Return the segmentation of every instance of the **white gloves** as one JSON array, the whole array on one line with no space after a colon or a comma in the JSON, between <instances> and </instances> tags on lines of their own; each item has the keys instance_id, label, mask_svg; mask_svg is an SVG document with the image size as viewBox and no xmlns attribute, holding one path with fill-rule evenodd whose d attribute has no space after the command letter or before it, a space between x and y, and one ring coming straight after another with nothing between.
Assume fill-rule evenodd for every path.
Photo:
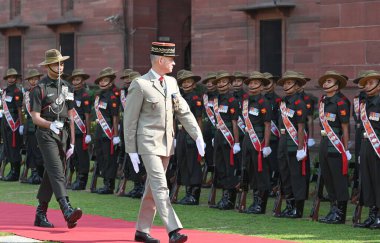
<instances>
[{"instance_id":1,"label":"white gloves","mask_svg":"<svg viewBox=\"0 0 380 243\"><path fill-rule=\"evenodd\" d=\"M307 155L305 150L301 149L302 150L297 150L297 152L296 157L298 161L300 161L304 159Z\"/></svg>"},{"instance_id":2,"label":"white gloves","mask_svg":"<svg viewBox=\"0 0 380 243\"><path fill-rule=\"evenodd\" d=\"M308 142L308 147L313 147L315 144L315 140L313 138L309 138L307 142Z\"/></svg>"},{"instance_id":3,"label":"white gloves","mask_svg":"<svg viewBox=\"0 0 380 243\"><path fill-rule=\"evenodd\" d=\"M120 143L120 138L121 137L117 136L112 138L114 139L111 141L113 141L113 145L116 145Z\"/></svg>"},{"instance_id":4,"label":"white gloves","mask_svg":"<svg viewBox=\"0 0 380 243\"><path fill-rule=\"evenodd\" d=\"M262 151L263 153L264 158L265 158L270 155L272 151L270 147L264 147Z\"/></svg>"},{"instance_id":5,"label":"white gloves","mask_svg":"<svg viewBox=\"0 0 380 243\"><path fill-rule=\"evenodd\" d=\"M138 173L139 171L139 167L140 161L137 153L129 153L129 156L130 158L135 172Z\"/></svg>"},{"instance_id":6,"label":"white gloves","mask_svg":"<svg viewBox=\"0 0 380 243\"><path fill-rule=\"evenodd\" d=\"M241 148L240 147L240 143L235 143L233 147L233 153L236 154L239 152L240 152Z\"/></svg>"},{"instance_id":7,"label":"white gloves","mask_svg":"<svg viewBox=\"0 0 380 243\"><path fill-rule=\"evenodd\" d=\"M203 157L205 154L205 149L206 145L202 137L198 137L196 140L196 144L198 151L199 154Z\"/></svg>"},{"instance_id":8,"label":"white gloves","mask_svg":"<svg viewBox=\"0 0 380 243\"><path fill-rule=\"evenodd\" d=\"M176 148L176 139L174 139L173 142L174 148Z\"/></svg>"},{"instance_id":9,"label":"white gloves","mask_svg":"<svg viewBox=\"0 0 380 243\"><path fill-rule=\"evenodd\" d=\"M91 135L88 135L88 133L85 137L85 143L88 144L90 143L92 139L91 140Z\"/></svg>"},{"instance_id":10,"label":"white gloves","mask_svg":"<svg viewBox=\"0 0 380 243\"><path fill-rule=\"evenodd\" d=\"M50 129L55 133L56 133L58 136L60 132L63 128L63 125L65 125L61 122L59 121L55 121L50 124Z\"/></svg>"},{"instance_id":11,"label":"white gloves","mask_svg":"<svg viewBox=\"0 0 380 243\"><path fill-rule=\"evenodd\" d=\"M22 135L23 135L24 127L25 126L21 125L19 127L19 134Z\"/></svg>"},{"instance_id":12,"label":"white gloves","mask_svg":"<svg viewBox=\"0 0 380 243\"><path fill-rule=\"evenodd\" d=\"M70 148L67 150L66 155L66 160L67 160L73 155L74 151L74 144L70 144Z\"/></svg>"},{"instance_id":13,"label":"white gloves","mask_svg":"<svg viewBox=\"0 0 380 243\"><path fill-rule=\"evenodd\" d=\"M212 138L212 145L214 148L214 138Z\"/></svg>"},{"instance_id":14,"label":"white gloves","mask_svg":"<svg viewBox=\"0 0 380 243\"><path fill-rule=\"evenodd\" d=\"M347 159L349 162L351 160L352 156L353 155L351 155L349 150L348 150L344 153L346 153Z\"/></svg>"},{"instance_id":15,"label":"white gloves","mask_svg":"<svg viewBox=\"0 0 380 243\"><path fill-rule=\"evenodd\" d=\"M3 116L3 112L4 112L1 108L0 113L0 118L4 117Z\"/></svg>"}]
</instances>

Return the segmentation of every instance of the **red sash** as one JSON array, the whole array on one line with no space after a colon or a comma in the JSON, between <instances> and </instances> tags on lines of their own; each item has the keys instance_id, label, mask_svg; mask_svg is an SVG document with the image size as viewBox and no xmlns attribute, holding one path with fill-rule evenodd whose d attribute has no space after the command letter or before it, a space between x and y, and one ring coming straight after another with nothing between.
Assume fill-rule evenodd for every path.
<instances>
[{"instance_id":1,"label":"red sash","mask_svg":"<svg viewBox=\"0 0 380 243\"><path fill-rule=\"evenodd\" d=\"M342 169L342 173L343 175L347 175L348 171L348 165L347 156L343 144L336 134L335 134L333 130L326 119L324 112L324 105L325 107L324 101L323 103L325 97L323 96L320 101L319 104L319 116L321 123L323 127L326 132L328 138L333 145L342 156L342 164L343 162Z\"/></svg>"},{"instance_id":2,"label":"red sash","mask_svg":"<svg viewBox=\"0 0 380 243\"><path fill-rule=\"evenodd\" d=\"M248 107L248 99L245 99L243 102L243 109L242 111L244 119L249 136L254 148L258 153L258 172L262 172L262 147L264 143L264 138L261 144L258 137L249 118Z\"/></svg>"},{"instance_id":3,"label":"red sash","mask_svg":"<svg viewBox=\"0 0 380 243\"><path fill-rule=\"evenodd\" d=\"M238 119L237 123L240 129L243 133L244 135L245 133L245 127L246 127L242 118L239 116Z\"/></svg>"},{"instance_id":4,"label":"red sash","mask_svg":"<svg viewBox=\"0 0 380 243\"><path fill-rule=\"evenodd\" d=\"M123 109L125 109L126 103L126 98L125 91L126 90L122 89L120 95L120 99Z\"/></svg>"},{"instance_id":5,"label":"red sash","mask_svg":"<svg viewBox=\"0 0 380 243\"><path fill-rule=\"evenodd\" d=\"M233 166L234 164L234 155L233 153L234 139L231 132L230 132L228 128L225 124L219 112L218 99L219 98L214 98L214 111L217 122L217 127L222 133L231 148L230 153L230 165Z\"/></svg>"},{"instance_id":6,"label":"red sash","mask_svg":"<svg viewBox=\"0 0 380 243\"><path fill-rule=\"evenodd\" d=\"M288 133L296 145L298 146L299 142L298 141L298 133L296 129L292 123L291 122L287 115L288 113L288 109L286 106L285 102L281 102L280 108L282 117L283 123ZM302 175L305 176L306 174L306 165L307 155L302 161ZM305 131L304 130L305 135L304 142L303 150L307 153L307 135Z\"/></svg>"},{"instance_id":7,"label":"red sash","mask_svg":"<svg viewBox=\"0 0 380 243\"><path fill-rule=\"evenodd\" d=\"M8 108L7 103L5 99L6 99L6 92L5 90L2 97L4 114L6 118L7 122L10 127L12 131L12 147L16 147L16 139L15 134L17 129L19 128L20 124L20 119L16 119L18 120L15 122L14 121L11 114L10 113Z\"/></svg>"},{"instance_id":8,"label":"red sash","mask_svg":"<svg viewBox=\"0 0 380 243\"><path fill-rule=\"evenodd\" d=\"M357 119L359 120L360 116L360 109L359 98L357 97L353 99L354 109L355 114Z\"/></svg>"},{"instance_id":9,"label":"red sash","mask_svg":"<svg viewBox=\"0 0 380 243\"><path fill-rule=\"evenodd\" d=\"M87 150L88 146L85 142L85 138L87 134L86 133L86 126L81 118L77 112L75 108L74 109L74 121L78 128L82 133L83 134L82 145L83 150Z\"/></svg>"},{"instance_id":10,"label":"red sash","mask_svg":"<svg viewBox=\"0 0 380 243\"><path fill-rule=\"evenodd\" d=\"M95 100L95 110L98 121L102 129L106 135L111 141L111 155L112 155L114 151L113 144L113 132L111 128L109 126L107 122L104 118L100 110L99 109L99 96L97 96Z\"/></svg>"},{"instance_id":11,"label":"red sash","mask_svg":"<svg viewBox=\"0 0 380 243\"><path fill-rule=\"evenodd\" d=\"M280 132L278 128L274 122L272 120L271 122L271 129L272 135L273 133L276 137L280 137Z\"/></svg>"},{"instance_id":12,"label":"red sash","mask_svg":"<svg viewBox=\"0 0 380 243\"><path fill-rule=\"evenodd\" d=\"M379 158L380 158L380 143L379 139L376 134L367 116L366 108L366 104L364 102L360 104L360 108L361 118L364 128L367 134L369 140L374 150Z\"/></svg>"},{"instance_id":13,"label":"red sash","mask_svg":"<svg viewBox=\"0 0 380 243\"><path fill-rule=\"evenodd\" d=\"M205 94L203 96L204 105L206 113L213 126L215 127L216 125L214 114L210 107L209 106L208 96L209 95Z\"/></svg>"}]
</instances>

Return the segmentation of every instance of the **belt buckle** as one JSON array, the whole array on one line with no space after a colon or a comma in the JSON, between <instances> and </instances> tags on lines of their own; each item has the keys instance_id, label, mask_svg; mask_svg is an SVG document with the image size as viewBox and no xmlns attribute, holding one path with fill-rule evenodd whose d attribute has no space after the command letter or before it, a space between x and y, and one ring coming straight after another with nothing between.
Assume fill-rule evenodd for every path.
<instances>
[{"instance_id":1,"label":"belt buckle","mask_svg":"<svg viewBox=\"0 0 380 243\"><path fill-rule=\"evenodd\" d=\"M368 136L366 132L364 132L363 135L364 138L368 138Z\"/></svg>"},{"instance_id":2,"label":"belt buckle","mask_svg":"<svg viewBox=\"0 0 380 243\"><path fill-rule=\"evenodd\" d=\"M285 129L280 129L280 133L284 135L285 133Z\"/></svg>"}]
</instances>

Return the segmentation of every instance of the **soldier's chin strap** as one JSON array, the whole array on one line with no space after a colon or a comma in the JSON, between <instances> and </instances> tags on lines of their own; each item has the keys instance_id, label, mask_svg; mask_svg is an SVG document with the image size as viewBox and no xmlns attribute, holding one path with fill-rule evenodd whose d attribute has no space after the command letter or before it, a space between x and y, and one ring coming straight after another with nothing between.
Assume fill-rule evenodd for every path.
<instances>
[{"instance_id":1,"label":"soldier's chin strap","mask_svg":"<svg viewBox=\"0 0 380 243\"><path fill-rule=\"evenodd\" d=\"M380 80L378 80L378 82L376 86L370 90L369 91L365 91L368 93L372 91L378 87L380 83Z\"/></svg>"},{"instance_id":2,"label":"soldier's chin strap","mask_svg":"<svg viewBox=\"0 0 380 243\"><path fill-rule=\"evenodd\" d=\"M254 91L258 89L263 85L261 84L258 86L253 88L249 88L249 91Z\"/></svg>"},{"instance_id":3,"label":"soldier's chin strap","mask_svg":"<svg viewBox=\"0 0 380 243\"><path fill-rule=\"evenodd\" d=\"M272 82L272 84L270 86L266 87L263 88L267 91L272 90L270 89L274 86L274 82Z\"/></svg>"},{"instance_id":4,"label":"soldier's chin strap","mask_svg":"<svg viewBox=\"0 0 380 243\"><path fill-rule=\"evenodd\" d=\"M48 69L52 72L58 75L59 75L59 72L57 72L50 67L50 65L48 65ZM58 68L59 68L59 67L58 66Z\"/></svg>"},{"instance_id":5,"label":"soldier's chin strap","mask_svg":"<svg viewBox=\"0 0 380 243\"><path fill-rule=\"evenodd\" d=\"M336 83L330 86L330 87L324 88L322 88L326 91L332 88L337 85L337 82L334 82Z\"/></svg>"},{"instance_id":6,"label":"soldier's chin strap","mask_svg":"<svg viewBox=\"0 0 380 243\"><path fill-rule=\"evenodd\" d=\"M104 85L100 85L99 83L99 87L103 88L107 88L107 86L111 87L110 83L111 85L112 83L112 81L110 81L106 84Z\"/></svg>"},{"instance_id":7,"label":"soldier's chin strap","mask_svg":"<svg viewBox=\"0 0 380 243\"><path fill-rule=\"evenodd\" d=\"M286 89L284 89L285 92L291 90L297 83L296 81L290 88Z\"/></svg>"},{"instance_id":8,"label":"soldier's chin strap","mask_svg":"<svg viewBox=\"0 0 380 243\"><path fill-rule=\"evenodd\" d=\"M220 87L216 87L219 89L223 88L230 84L231 83L228 83Z\"/></svg>"},{"instance_id":9,"label":"soldier's chin strap","mask_svg":"<svg viewBox=\"0 0 380 243\"><path fill-rule=\"evenodd\" d=\"M186 86L182 86L182 89L185 91L187 91L193 88L194 84L193 84Z\"/></svg>"}]
</instances>

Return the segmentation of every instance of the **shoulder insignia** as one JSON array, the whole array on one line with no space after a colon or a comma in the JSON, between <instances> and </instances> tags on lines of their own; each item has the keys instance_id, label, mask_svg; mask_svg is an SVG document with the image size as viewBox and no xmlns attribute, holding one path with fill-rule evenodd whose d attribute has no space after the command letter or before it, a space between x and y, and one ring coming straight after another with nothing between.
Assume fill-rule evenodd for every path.
<instances>
[{"instance_id":1,"label":"shoulder insignia","mask_svg":"<svg viewBox=\"0 0 380 243\"><path fill-rule=\"evenodd\" d=\"M302 113L302 109L298 110L297 109L297 114L298 116L302 116L303 112Z\"/></svg>"},{"instance_id":2,"label":"shoulder insignia","mask_svg":"<svg viewBox=\"0 0 380 243\"><path fill-rule=\"evenodd\" d=\"M201 101L197 101L196 104L196 106L200 107L202 104L202 102Z\"/></svg>"},{"instance_id":3,"label":"shoulder insignia","mask_svg":"<svg viewBox=\"0 0 380 243\"><path fill-rule=\"evenodd\" d=\"M235 112L235 108L231 108L230 110L231 114L234 114Z\"/></svg>"},{"instance_id":4,"label":"shoulder insignia","mask_svg":"<svg viewBox=\"0 0 380 243\"><path fill-rule=\"evenodd\" d=\"M114 101L112 104L113 109L114 108L118 107L117 106L117 105Z\"/></svg>"},{"instance_id":5,"label":"shoulder insignia","mask_svg":"<svg viewBox=\"0 0 380 243\"><path fill-rule=\"evenodd\" d=\"M17 101L21 98L17 95L15 97L16 102Z\"/></svg>"},{"instance_id":6,"label":"shoulder insignia","mask_svg":"<svg viewBox=\"0 0 380 243\"><path fill-rule=\"evenodd\" d=\"M300 104L301 100L299 99L297 100L296 100L294 104L296 105Z\"/></svg>"},{"instance_id":7,"label":"shoulder insignia","mask_svg":"<svg viewBox=\"0 0 380 243\"><path fill-rule=\"evenodd\" d=\"M262 114L266 114L267 111L266 108L262 108L261 111Z\"/></svg>"},{"instance_id":8,"label":"shoulder insignia","mask_svg":"<svg viewBox=\"0 0 380 243\"><path fill-rule=\"evenodd\" d=\"M311 104L309 103L306 104L307 109L310 109L311 108Z\"/></svg>"},{"instance_id":9,"label":"shoulder insignia","mask_svg":"<svg viewBox=\"0 0 380 243\"><path fill-rule=\"evenodd\" d=\"M85 106L89 105L89 101L87 100L85 100L84 103L84 105L87 105Z\"/></svg>"},{"instance_id":10,"label":"shoulder insignia","mask_svg":"<svg viewBox=\"0 0 380 243\"><path fill-rule=\"evenodd\" d=\"M230 98L229 98L228 102L229 100L229 104L230 103L234 101L235 99L236 98L232 97Z\"/></svg>"},{"instance_id":11,"label":"shoulder insignia","mask_svg":"<svg viewBox=\"0 0 380 243\"><path fill-rule=\"evenodd\" d=\"M341 116L346 116L347 113L345 109L341 110L340 111Z\"/></svg>"}]
</instances>

